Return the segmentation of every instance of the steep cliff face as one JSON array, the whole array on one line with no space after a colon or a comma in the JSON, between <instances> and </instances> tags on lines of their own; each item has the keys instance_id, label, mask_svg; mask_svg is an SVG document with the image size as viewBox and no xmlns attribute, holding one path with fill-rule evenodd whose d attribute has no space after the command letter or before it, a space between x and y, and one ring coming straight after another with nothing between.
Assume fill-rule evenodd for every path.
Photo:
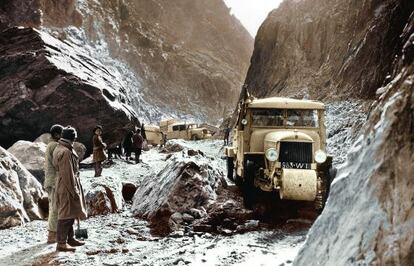
<instances>
[{"instance_id":1,"label":"steep cliff face","mask_svg":"<svg viewBox=\"0 0 414 266\"><path fill-rule=\"evenodd\" d=\"M49 0L34 0L30 1L14 1L0 6L0 28L15 25L40 27L61 40L68 40L78 45L91 47L90 56L97 56L106 65L116 65L123 72L127 72L125 79L134 92L140 95L133 107L147 120L156 120L165 114L215 122L232 109L244 79L253 47L253 39L235 17L231 16L229 10L222 0L203 1L185 0L174 1L156 0L115 0L94 1L78 0L53 1ZM153 105L161 109L148 111ZM142 108L142 102L151 106ZM120 67L119 62L125 65Z\"/></svg>"},{"instance_id":2,"label":"steep cliff face","mask_svg":"<svg viewBox=\"0 0 414 266\"><path fill-rule=\"evenodd\" d=\"M225 112L231 109L244 79L252 49L253 40L247 32L235 18L229 15L229 11L222 0L203 1L199 0L180 0L176 1L156 0L149 1L145 0L134 1L130 0L105 0L103 1L79 1L78 8L83 16L83 28L88 39L95 43L105 42L108 46L110 52L117 58L128 63L137 75L140 81L140 92L149 103L160 107L167 112L180 116L191 116L212 122L222 117Z\"/></svg>"},{"instance_id":3,"label":"steep cliff face","mask_svg":"<svg viewBox=\"0 0 414 266\"><path fill-rule=\"evenodd\" d=\"M391 81L377 91L380 96L374 107L362 136L354 146L348 158L347 164L342 168L337 179L332 186L329 200L325 210L313 226L305 244L295 261L297 265L412 265L414 258L414 203L413 196L414 184L412 179L414 171L414 39L414 12L413 12L399 40L403 44L392 68Z\"/></svg>"},{"instance_id":4,"label":"steep cliff face","mask_svg":"<svg viewBox=\"0 0 414 266\"><path fill-rule=\"evenodd\" d=\"M353 109L366 105L367 99L374 101L370 109L368 117L361 130L361 135L354 145L331 187L329 199L323 212L312 227L305 243L295 260L294 265L412 265L414 258L414 209L412 176L414 172L414 79L414 2L406 0L389 0L385 1L365 0L360 1L346 0L304 0L300 1L285 1L279 8L271 13L260 29L255 42L255 48L246 81L251 91L258 96L280 95L321 99L327 101L346 100L355 102ZM327 120L338 120L339 114L348 115L355 110L342 110L340 104L338 110L327 111L335 115ZM336 141L333 132L328 143ZM355 120L349 123L355 127Z\"/></svg>"},{"instance_id":5,"label":"steep cliff face","mask_svg":"<svg viewBox=\"0 0 414 266\"><path fill-rule=\"evenodd\" d=\"M309 97L315 99L341 99L350 97L368 99L374 98L376 89L386 82L391 70L391 63L401 44L399 36L414 6L413 2L409 0L389 0L385 1L367 0L358 1L350 0L305 0L301 1L284 1L279 8L270 13L267 19L260 29L256 38L254 51L250 68L245 82L253 93L260 97L271 95L283 95L299 97Z\"/></svg>"}]
</instances>

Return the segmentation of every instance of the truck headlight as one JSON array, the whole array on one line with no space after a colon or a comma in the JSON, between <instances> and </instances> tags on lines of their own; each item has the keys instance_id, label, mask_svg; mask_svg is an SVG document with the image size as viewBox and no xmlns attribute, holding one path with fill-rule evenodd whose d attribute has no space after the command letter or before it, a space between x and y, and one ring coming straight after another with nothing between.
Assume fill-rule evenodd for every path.
<instances>
[{"instance_id":1,"label":"truck headlight","mask_svg":"<svg viewBox=\"0 0 414 266\"><path fill-rule=\"evenodd\" d=\"M242 119L241 122L243 125L247 125L248 122L247 119Z\"/></svg>"},{"instance_id":2,"label":"truck headlight","mask_svg":"<svg viewBox=\"0 0 414 266\"><path fill-rule=\"evenodd\" d=\"M270 148L266 150L265 155L268 160L272 162L276 161L278 158L278 151L274 148Z\"/></svg>"},{"instance_id":3,"label":"truck headlight","mask_svg":"<svg viewBox=\"0 0 414 266\"><path fill-rule=\"evenodd\" d=\"M327 158L327 154L323 151L321 150L319 150L315 152L315 161L318 163L323 163L325 162Z\"/></svg>"}]
</instances>

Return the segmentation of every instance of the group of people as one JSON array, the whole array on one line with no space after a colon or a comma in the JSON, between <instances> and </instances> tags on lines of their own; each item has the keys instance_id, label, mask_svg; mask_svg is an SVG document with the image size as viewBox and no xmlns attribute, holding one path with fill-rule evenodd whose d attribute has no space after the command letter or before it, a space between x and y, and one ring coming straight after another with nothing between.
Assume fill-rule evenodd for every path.
<instances>
[{"instance_id":1,"label":"group of people","mask_svg":"<svg viewBox=\"0 0 414 266\"><path fill-rule=\"evenodd\" d=\"M45 175L44 188L48 192L49 198L48 235L47 243L57 243L56 251L74 251L75 247L85 245L83 241L75 239L73 227L75 220L85 219L87 215L84 195L79 176L79 158L75 150L73 145L77 137L77 133L76 129L70 126L64 127L60 125L53 125L50 130L51 138L46 150L45 157ZM103 142L102 137L103 130L101 126L96 126L93 131L94 134L92 139L93 149L93 161L95 168L95 177L101 176L102 172L102 162L107 159L106 153L107 145ZM124 144L127 160L131 158L131 153L135 151L135 162L139 163L144 140L140 128L135 131L129 131L124 140Z\"/></svg>"},{"instance_id":2,"label":"group of people","mask_svg":"<svg viewBox=\"0 0 414 266\"><path fill-rule=\"evenodd\" d=\"M101 177L103 168L101 163L106 160L107 156L104 150L108 150L109 159L112 159L112 156L115 155L122 156L122 148L120 144L113 148L107 148L107 145L103 142L102 135L103 131L101 126L96 126L93 131L94 135L92 139L93 147L93 160L95 171L95 177ZM132 159L132 153L135 153L135 162L137 165L140 161L140 157L142 152L143 145L145 140L144 134L141 133L141 129L137 128L135 131L128 131L123 141L123 146L125 153L126 160Z\"/></svg>"}]
</instances>

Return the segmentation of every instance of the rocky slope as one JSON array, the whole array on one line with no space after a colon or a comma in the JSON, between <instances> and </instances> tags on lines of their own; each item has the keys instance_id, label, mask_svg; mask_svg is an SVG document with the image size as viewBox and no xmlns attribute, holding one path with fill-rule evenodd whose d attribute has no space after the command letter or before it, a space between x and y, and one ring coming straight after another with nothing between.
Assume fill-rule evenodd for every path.
<instances>
[{"instance_id":1,"label":"rocky slope","mask_svg":"<svg viewBox=\"0 0 414 266\"><path fill-rule=\"evenodd\" d=\"M357 98L370 99L374 98L376 89L389 79L388 75L392 72L391 63L401 44L399 36L404 27L413 7L413 2L409 0L389 0L385 1L365 0L361 1L343 0L318 0L312 1L284 1L279 8L270 13L267 19L261 27L255 41L255 47L250 68L246 80L250 90L256 95L260 97L272 95L284 95L317 99L338 99Z\"/></svg>"},{"instance_id":2,"label":"rocky slope","mask_svg":"<svg viewBox=\"0 0 414 266\"><path fill-rule=\"evenodd\" d=\"M128 125L137 124L137 113L129 106L130 99L122 82L118 82L117 77L107 68L98 61L84 54L82 49L70 43L61 41L44 32L29 28L18 28L14 27L0 33L0 139L0 144L6 147L21 139L32 140L43 133L49 130L50 126L56 123L74 126L78 131L78 139L82 142L89 145L92 130L96 124L102 124L108 129L106 137L109 142L115 141L123 136L123 132Z\"/></svg>"},{"instance_id":3,"label":"rocky slope","mask_svg":"<svg viewBox=\"0 0 414 266\"><path fill-rule=\"evenodd\" d=\"M414 2L402 0L374 1L370 0L358 1L339 0L333 1L320 0L314 1L305 0L301 1L286 1L276 10L271 13L261 28L257 37L251 66L246 81L253 93L259 96L282 95L323 99L327 100L354 99L354 106L349 111L346 106L334 104L335 109L327 110L338 118L367 104L362 100L370 99L375 100L370 109L368 120L361 129L362 134L351 150L332 187L326 208L311 229L306 242L295 260L294 265L412 265L414 240L412 236L414 218L412 193L413 187L412 183L414 144L413 92L414 56ZM343 123L351 125L349 132L341 135L354 135L360 130L349 121ZM333 127L331 134L336 133Z\"/></svg>"},{"instance_id":4,"label":"rocky slope","mask_svg":"<svg viewBox=\"0 0 414 266\"><path fill-rule=\"evenodd\" d=\"M412 175L414 171L414 104L414 82L414 11L401 35L402 51L398 55L393 66L391 82L378 90L379 99L373 110L364 133L355 145L349 156L347 163L340 172L338 179L332 186L331 196L326 209L311 230L307 242L296 261L297 266L302 264L317 256L320 264L329 264L334 263L338 265L359 264L392 265L412 265L414 258L414 239L413 235L414 209L413 200L411 192L414 188L412 181ZM330 232L331 236L322 238L325 232ZM351 216L353 223L348 222Z\"/></svg>"},{"instance_id":5,"label":"rocky slope","mask_svg":"<svg viewBox=\"0 0 414 266\"><path fill-rule=\"evenodd\" d=\"M56 1L44 0L20 1L0 4L0 30L13 25L35 26L77 46L86 48L85 54L100 60L106 67L110 66L122 74L118 78L126 84L126 89L130 91L131 105L144 120L156 120L164 115L186 117L217 122L233 105L228 103L233 101L238 93L247 69L253 42L251 37L236 19L232 16L222 0L206 1L179 0L174 2L161 0L147 1L118 0L92 1L80 0Z\"/></svg>"}]
</instances>

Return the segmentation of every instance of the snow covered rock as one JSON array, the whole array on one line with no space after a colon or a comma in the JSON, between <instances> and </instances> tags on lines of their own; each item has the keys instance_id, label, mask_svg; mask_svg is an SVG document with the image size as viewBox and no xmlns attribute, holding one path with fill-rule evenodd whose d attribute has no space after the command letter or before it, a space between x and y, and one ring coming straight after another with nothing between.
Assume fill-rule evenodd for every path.
<instances>
[{"instance_id":1,"label":"snow covered rock","mask_svg":"<svg viewBox=\"0 0 414 266\"><path fill-rule=\"evenodd\" d=\"M47 145L41 142L36 142L22 141L22 140L17 142L7 150L12 154L25 166L25 168L37 178L42 185L44 181L44 174L45 154Z\"/></svg>"},{"instance_id":2,"label":"snow covered rock","mask_svg":"<svg viewBox=\"0 0 414 266\"><path fill-rule=\"evenodd\" d=\"M87 51L71 43L62 41L44 32L31 28L20 28L14 27L0 32L0 46L2 50L0 57L0 66L3 78L0 82L0 93L4 100L0 106L0 142L8 146L21 139L34 139L46 131L55 123L74 126L78 131L78 140L90 147L92 143L90 139L92 130L98 123L104 127L104 137L107 144L118 142L122 139L128 127L138 123L137 116L129 104L130 100L127 90L119 79L98 60L87 56Z\"/></svg>"},{"instance_id":3,"label":"snow covered rock","mask_svg":"<svg viewBox=\"0 0 414 266\"><path fill-rule=\"evenodd\" d=\"M33 141L35 143L39 142L43 143L47 145L51 140L51 134L49 133L45 133L41 135Z\"/></svg>"},{"instance_id":4,"label":"snow covered rock","mask_svg":"<svg viewBox=\"0 0 414 266\"><path fill-rule=\"evenodd\" d=\"M221 173L208 165L208 160L201 160L196 163L188 158L182 158L180 153L171 157L164 168L154 178L145 178L138 187L133 199L133 204L132 208L134 215L150 220L156 220L165 219L167 224L172 214L174 213L173 220L180 222L182 220L192 222L194 217L189 210L207 205L216 198L216 190L219 186ZM203 215L200 212L199 216Z\"/></svg>"},{"instance_id":5,"label":"snow covered rock","mask_svg":"<svg viewBox=\"0 0 414 266\"><path fill-rule=\"evenodd\" d=\"M31 219L42 219L44 214L42 210L39 207L39 201L45 197L45 194L40 183L36 179L13 155L1 147L0 148L0 229L23 224Z\"/></svg>"},{"instance_id":6,"label":"snow covered rock","mask_svg":"<svg viewBox=\"0 0 414 266\"><path fill-rule=\"evenodd\" d=\"M88 215L92 216L118 212L123 206L122 183L118 178L106 176L102 176L95 178L81 178L81 180L83 187Z\"/></svg>"}]
</instances>

